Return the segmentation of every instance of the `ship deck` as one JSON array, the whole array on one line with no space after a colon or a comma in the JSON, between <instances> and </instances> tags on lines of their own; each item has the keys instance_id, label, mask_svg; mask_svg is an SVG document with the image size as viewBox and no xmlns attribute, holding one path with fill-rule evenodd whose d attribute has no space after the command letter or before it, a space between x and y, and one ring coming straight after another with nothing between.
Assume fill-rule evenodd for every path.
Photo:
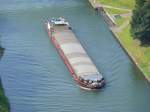
<instances>
[{"instance_id":1,"label":"ship deck","mask_svg":"<svg viewBox=\"0 0 150 112\"><path fill-rule=\"evenodd\" d=\"M102 79L102 76L97 69L95 65L86 52L77 38L74 34L72 30L71 30L66 26L55 26L53 27L54 31L52 34L52 37L54 37L57 43L60 47L60 49L61 49L68 60L73 69L75 73L78 77L84 75L91 75L91 76L96 74L100 76Z\"/></svg>"}]
</instances>

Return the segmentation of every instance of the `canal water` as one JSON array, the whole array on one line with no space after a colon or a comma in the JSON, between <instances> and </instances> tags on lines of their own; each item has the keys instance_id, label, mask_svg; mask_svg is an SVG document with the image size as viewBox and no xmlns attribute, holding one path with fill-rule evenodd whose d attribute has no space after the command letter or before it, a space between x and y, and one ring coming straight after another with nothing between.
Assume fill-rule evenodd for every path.
<instances>
[{"instance_id":1,"label":"canal water","mask_svg":"<svg viewBox=\"0 0 150 112\"><path fill-rule=\"evenodd\" d=\"M116 41L110 32L107 25L104 21L102 16L98 14L94 11L86 0L0 0L0 32L2 45L5 49L5 52L0 62L0 75L2 78L3 84L11 105L11 112L150 112L150 86L147 82L134 66L123 50ZM103 90L95 92L82 90L77 86L63 62L47 36L44 24L49 17L58 17L63 16L68 19L75 33L100 71L106 79L106 86Z\"/></svg>"}]
</instances>

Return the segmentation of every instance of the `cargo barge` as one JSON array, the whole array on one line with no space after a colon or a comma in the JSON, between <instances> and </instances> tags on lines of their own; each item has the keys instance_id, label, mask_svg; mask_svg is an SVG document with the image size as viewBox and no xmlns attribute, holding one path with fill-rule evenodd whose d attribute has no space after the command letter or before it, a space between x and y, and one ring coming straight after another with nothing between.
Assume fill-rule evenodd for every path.
<instances>
[{"instance_id":1,"label":"cargo barge","mask_svg":"<svg viewBox=\"0 0 150 112\"><path fill-rule=\"evenodd\" d=\"M57 49L64 62L69 70L74 79L78 84L80 87L88 89L99 89L103 87L104 87L105 83L104 79L102 75L98 70L86 52L82 46L79 41L74 34L69 24L64 18L60 17L61 18L53 18L49 20L48 21L46 24L48 35L54 45Z\"/></svg>"}]
</instances>

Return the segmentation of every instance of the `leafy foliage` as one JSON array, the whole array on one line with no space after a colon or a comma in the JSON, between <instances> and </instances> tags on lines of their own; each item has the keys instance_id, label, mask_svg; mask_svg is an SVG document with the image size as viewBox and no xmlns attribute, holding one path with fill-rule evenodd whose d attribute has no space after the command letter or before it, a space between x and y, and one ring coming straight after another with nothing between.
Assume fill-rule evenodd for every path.
<instances>
[{"instance_id":1,"label":"leafy foliage","mask_svg":"<svg viewBox=\"0 0 150 112\"><path fill-rule=\"evenodd\" d=\"M9 112L10 108L9 106L8 99L5 97L3 87L2 89L1 79L0 81L0 112Z\"/></svg>"},{"instance_id":2,"label":"leafy foliage","mask_svg":"<svg viewBox=\"0 0 150 112\"><path fill-rule=\"evenodd\" d=\"M134 37L140 39L142 43L142 44L146 44L150 43L150 0L136 0L136 7L134 11L133 9L133 13L131 25L132 29L131 31Z\"/></svg>"}]
</instances>

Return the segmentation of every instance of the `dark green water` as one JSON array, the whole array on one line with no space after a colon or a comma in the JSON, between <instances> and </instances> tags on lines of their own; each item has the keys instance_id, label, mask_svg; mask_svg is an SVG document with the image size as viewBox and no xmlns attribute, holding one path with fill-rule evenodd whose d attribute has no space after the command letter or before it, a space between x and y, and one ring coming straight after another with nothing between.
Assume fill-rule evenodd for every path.
<instances>
[{"instance_id":1,"label":"dark green water","mask_svg":"<svg viewBox=\"0 0 150 112\"><path fill-rule=\"evenodd\" d=\"M0 63L0 75L2 78L3 84L11 105L11 112L150 112L150 85L146 82L142 76L135 68L127 56L111 34L101 15L98 15L90 6L86 0L0 0L0 31L2 36L1 40L2 45L6 48L2 59ZM68 70L59 56L49 39L45 30L44 23L48 18L54 16L63 16L68 19L75 33L99 69L103 74L107 82L106 88L98 92L94 92L82 90L76 85Z\"/></svg>"}]
</instances>

